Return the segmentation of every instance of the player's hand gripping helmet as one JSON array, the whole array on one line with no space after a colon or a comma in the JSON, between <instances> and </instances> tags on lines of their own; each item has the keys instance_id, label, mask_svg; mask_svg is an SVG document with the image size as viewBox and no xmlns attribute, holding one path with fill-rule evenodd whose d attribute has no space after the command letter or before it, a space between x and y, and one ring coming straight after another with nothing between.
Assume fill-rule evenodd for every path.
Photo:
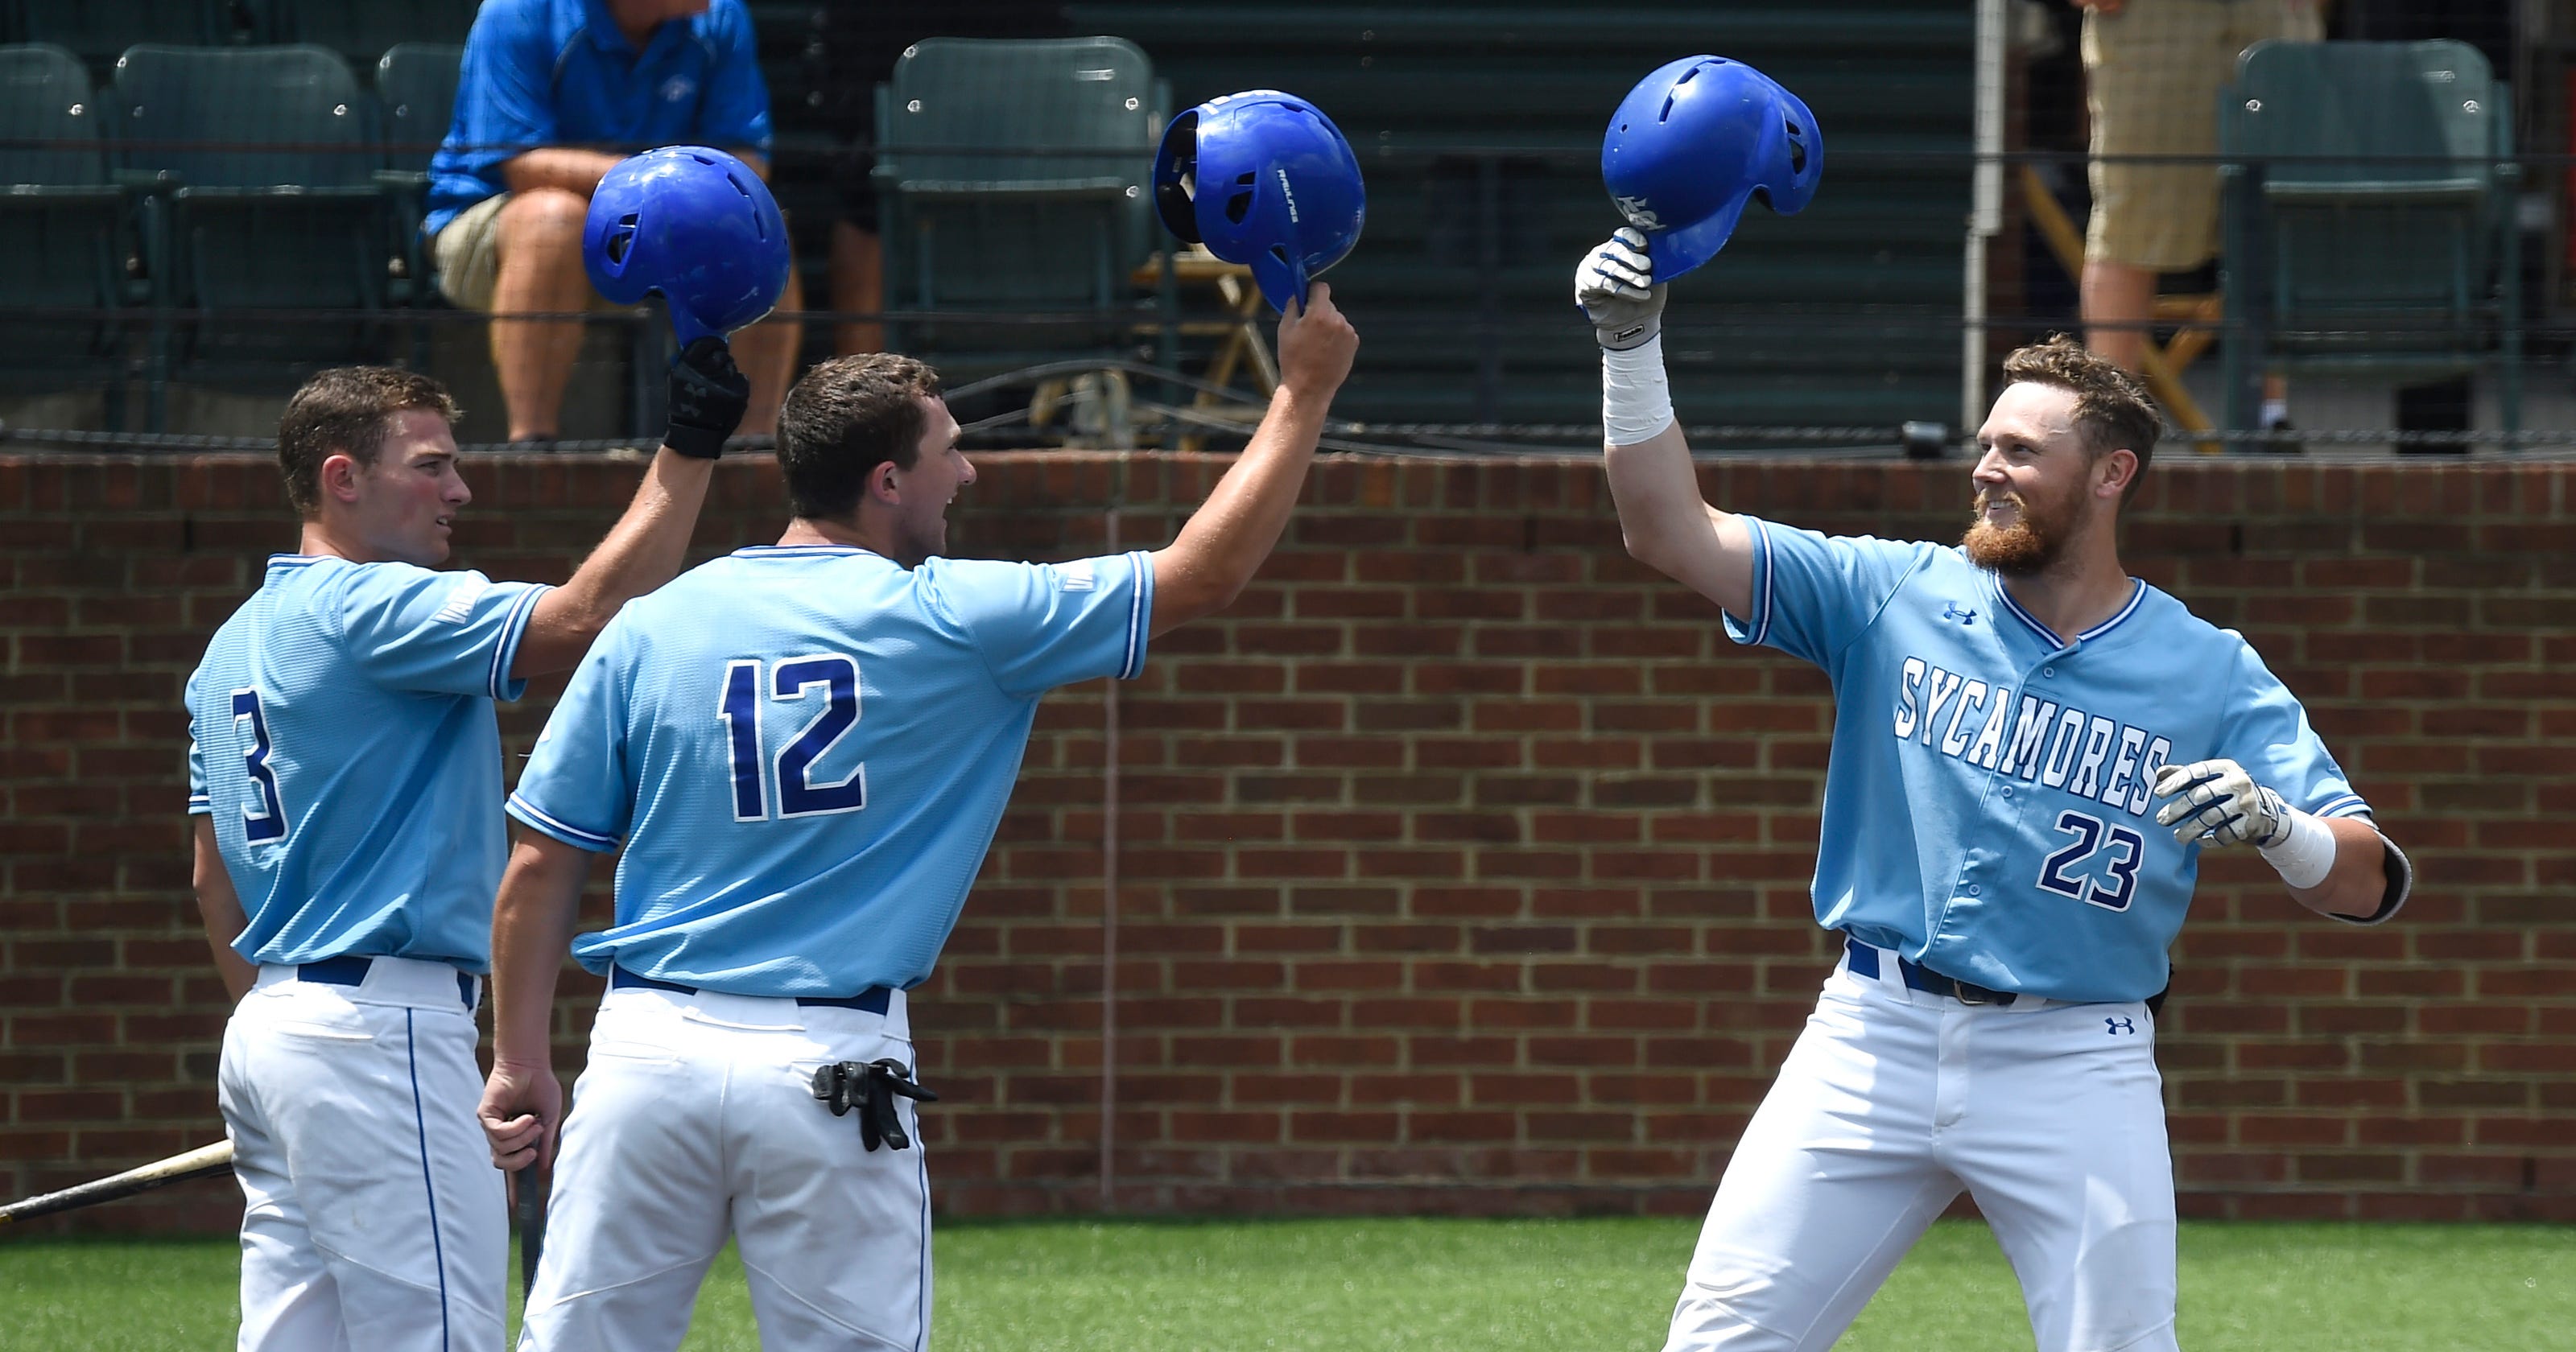
<instances>
[{"instance_id":1,"label":"player's hand gripping helmet","mask_svg":"<svg viewBox=\"0 0 2576 1352\"><path fill-rule=\"evenodd\" d=\"M1217 258L1249 267L1264 297L1281 312L1304 296L1309 282L1347 255L1360 237L1365 215L1365 190L1357 160L1345 138L1322 112L1304 99L1267 89L1220 97L1179 114L1167 128L1154 166L1155 204L1164 226L1183 241L1204 243Z\"/></svg>"},{"instance_id":2,"label":"player's hand gripping helmet","mask_svg":"<svg viewBox=\"0 0 2576 1352\"><path fill-rule=\"evenodd\" d=\"M1646 233L1655 282L1666 282L1705 263L1723 248L1751 197L1758 195L1778 214L1795 214L1812 198L1821 173L1822 143L1813 117L1799 98L1748 65L1703 54L1664 64L1635 86L1620 104L1605 134L1601 158L1604 183L1626 222Z\"/></svg>"},{"instance_id":3,"label":"player's hand gripping helmet","mask_svg":"<svg viewBox=\"0 0 2576 1352\"><path fill-rule=\"evenodd\" d=\"M701 336L721 336L755 321L774 308L787 280L791 260L783 219L769 189L747 165L724 151L699 146L669 146L624 159L607 172L591 196L583 237L585 269L595 289L614 304L633 305L656 291L664 297L682 348Z\"/></svg>"}]
</instances>

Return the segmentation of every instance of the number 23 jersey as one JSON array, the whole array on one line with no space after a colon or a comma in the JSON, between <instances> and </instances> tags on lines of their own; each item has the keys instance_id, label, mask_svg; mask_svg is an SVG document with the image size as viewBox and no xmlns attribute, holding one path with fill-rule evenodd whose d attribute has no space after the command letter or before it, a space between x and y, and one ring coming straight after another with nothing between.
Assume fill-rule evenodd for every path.
<instances>
[{"instance_id":1,"label":"number 23 jersey","mask_svg":"<svg viewBox=\"0 0 2576 1352\"><path fill-rule=\"evenodd\" d=\"M1015 781L1040 696L1058 684L1142 673L1151 615L1151 560L1141 552L1056 564L936 559L910 570L872 552L837 546L760 546L708 562L622 608L577 669L507 805L513 818L570 845L602 852L620 847L612 928L576 938L573 954L595 973L613 964L655 979L743 995L848 997L873 986L912 987L928 976L989 846Z\"/></svg>"},{"instance_id":2,"label":"number 23 jersey","mask_svg":"<svg viewBox=\"0 0 2576 1352\"><path fill-rule=\"evenodd\" d=\"M1837 696L1813 898L1819 922L1958 978L1993 988L2073 1001L2134 1001L2156 994L2168 981L2166 951L2189 909L2200 851L2156 824L2151 786L2162 766L2229 757L2294 806L2323 817L2370 813L2309 725L2303 708L2238 634L2203 622L2172 597L2137 580L2126 605L2088 631L2061 638L2014 603L1994 572L1976 567L1956 547L1819 534L1743 517L1756 539L1751 615L1725 617L1735 641L1775 647L1824 668Z\"/></svg>"}]
</instances>

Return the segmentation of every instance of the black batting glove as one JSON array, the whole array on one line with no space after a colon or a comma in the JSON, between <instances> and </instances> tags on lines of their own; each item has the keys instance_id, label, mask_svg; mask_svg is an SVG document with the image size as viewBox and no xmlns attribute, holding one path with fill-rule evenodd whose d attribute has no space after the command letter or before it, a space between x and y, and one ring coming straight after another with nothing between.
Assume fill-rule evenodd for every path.
<instances>
[{"instance_id":1,"label":"black batting glove","mask_svg":"<svg viewBox=\"0 0 2576 1352\"><path fill-rule=\"evenodd\" d=\"M937 1095L909 1078L908 1068L893 1059L880 1059L866 1067L866 1094L860 1122L863 1147L870 1152L878 1149L881 1142L889 1149L900 1150L913 1144L904 1130L896 1102L897 1096L923 1102L937 1102Z\"/></svg>"},{"instance_id":2,"label":"black batting glove","mask_svg":"<svg viewBox=\"0 0 2576 1352\"><path fill-rule=\"evenodd\" d=\"M691 341L671 368L668 383L668 422L663 444L679 454L702 459L717 459L745 416L751 391L747 380L735 364L726 339L706 335Z\"/></svg>"},{"instance_id":3,"label":"black batting glove","mask_svg":"<svg viewBox=\"0 0 2576 1352\"><path fill-rule=\"evenodd\" d=\"M896 1099L906 1098L921 1102L938 1102L938 1095L910 1079L910 1070L901 1062L888 1058L869 1063L844 1062L819 1068L814 1077L812 1096L826 1103L837 1117L858 1109L863 1148L872 1152L883 1147L900 1151L913 1143L903 1127Z\"/></svg>"}]
</instances>

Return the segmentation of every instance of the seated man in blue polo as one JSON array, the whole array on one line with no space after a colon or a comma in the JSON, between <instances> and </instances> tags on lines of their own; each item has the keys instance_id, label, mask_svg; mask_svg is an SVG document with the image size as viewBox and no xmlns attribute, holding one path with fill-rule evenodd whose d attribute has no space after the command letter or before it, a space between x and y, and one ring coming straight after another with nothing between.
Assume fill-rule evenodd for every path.
<instances>
[{"instance_id":1,"label":"seated man in blue polo","mask_svg":"<svg viewBox=\"0 0 2576 1352\"><path fill-rule=\"evenodd\" d=\"M433 164L425 232L430 238L443 293L460 307L491 313L491 345L512 441L559 437L564 392L583 337L580 322L510 317L573 313L604 305L584 275L581 239L591 193L607 170L627 154L665 144L702 144L728 149L765 176L772 135L767 92L757 64L752 20L739 0L484 0L468 37L452 123ZM741 433L769 435L790 377L799 335L793 319L773 318L733 336L732 351L753 392ZM801 289L792 271L778 310L801 310Z\"/></svg>"}]
</instances>

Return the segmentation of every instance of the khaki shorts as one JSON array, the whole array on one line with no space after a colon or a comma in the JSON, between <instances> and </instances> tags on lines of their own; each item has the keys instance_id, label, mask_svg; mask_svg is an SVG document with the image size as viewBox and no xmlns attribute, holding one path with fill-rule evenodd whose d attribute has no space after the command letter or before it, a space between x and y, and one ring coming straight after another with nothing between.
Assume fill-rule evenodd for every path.
<instances>
[{"instance_id":1,"label":"khaki shorts","mask_svg":"<svg viewBox=\"0 0 2576 1352\"><path fill-rule=\"evenodd\" d=\"M2213 163L2118 163L2118 157L2172 155L2215 157L2218 147L2216 116L2219 90L2234 79L2239 52L2264 38L2320 41L2323 30L2318 0L2131 0L2110 17L2087 11L2081 40L2091 118L2090 181L2093 198L2085 258L2165 271L2192 269L2216 255L2218 244L2218 176Z\"/></svg>"},{"instance_id":2,"label":"khaki shorts","mask_svg":"<svg viewBox=\"0 0 2576 1352\"><path fill-rule=\"evenodd\" d=\"M460 308L490 312L496 286L498 259L497 233L500 215L511 194L500 193L478 202L459 213L431 239L440 292ZM588 293L589 310L622 310L593 290Z\"/></svg>"}]
</instances>

